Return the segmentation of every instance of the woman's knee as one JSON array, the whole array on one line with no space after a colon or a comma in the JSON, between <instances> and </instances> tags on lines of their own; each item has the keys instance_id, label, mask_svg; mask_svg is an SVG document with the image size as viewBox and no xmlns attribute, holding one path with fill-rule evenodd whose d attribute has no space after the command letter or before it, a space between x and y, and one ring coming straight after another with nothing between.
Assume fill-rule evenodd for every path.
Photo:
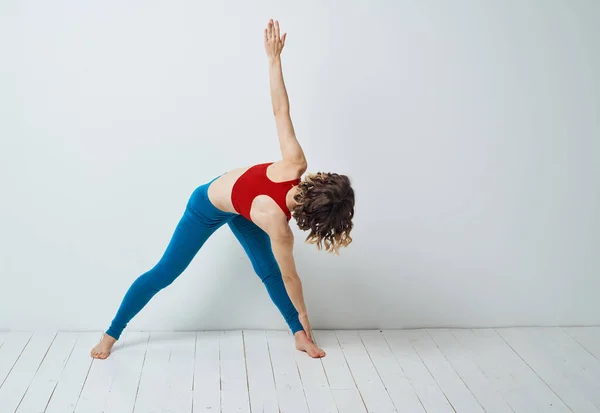
<instances>
[{"instance_id":1,"label":"woman's knee","mask_svg":"<svg viewBox=\"0 0 600 413\"><path fill-rule=\"evenodd\" d=\"M170 267L165 267L158 265L146 273L141 277L147 286L152 289L158 291L165 288L171 284L181 273L178 268Z\"/></svg>"}]
</instances>

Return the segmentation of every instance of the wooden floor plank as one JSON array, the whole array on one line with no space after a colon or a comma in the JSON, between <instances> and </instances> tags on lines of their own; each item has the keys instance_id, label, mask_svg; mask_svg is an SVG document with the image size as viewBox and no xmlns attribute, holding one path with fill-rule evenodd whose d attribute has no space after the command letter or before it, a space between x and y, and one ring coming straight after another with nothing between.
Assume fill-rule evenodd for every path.
<instances>
[{"instance_id":1,"label":"wooden floor plank","mask_svg":"<svg viewBox=\"0 0 600 413\"><path fill-rule=\"evenodd\" d=\"M325 388L309 388L305 390L305 394L307 402L309 412L336 413L340 413L336 405L331 389Z\"/></svg>"},{"instance_id":2,"label":"wooden floor plank","mask_svg":"<svg viewBox=\"0 0 600 413\"><path fill-rule=\"evenodd\" d=\"M76 343L79 335L78 333L67 333L63 332L57 334L50 348L31 383L17 410L17 413L43 413L59 381Z\"/></svg>"},{"instance_id":3,"label":"wooden floor plank","mask_svg":"<svg viewBox=\"0 0 600 413\"><path fill-rule=\"evenodd\" d=\"M167 376L165 394L165 400L163 406L163 411L168 412L191 412L192 408L192 392L194 373L194 360L196 333L192 332L181 332L179 333L173 333L169 363L166 373Z\"/></svg>"},{"instance_id":4,"label":"wooden floor plank","mask_svg":"<svg viewBox=\"0 0 600 413\"><path fill-rule=\"evenodd\" d=\"M522 359L517 353L511 348L506 343L494 329L474 329L475 335L482 339L486 344L499 350L497 354L508 369L513 377L519 377L519 381L526 386L528 397L536 402L539 410L545 411L560 412L567 413L571 411L557 395L552 390Z\"/></svg>"},{"instance_id":5,"label":"wooden floor plank","mask_svg":"<svg viewBox=\"0 0 600 413\"><path fill-rule=\"evenodd\" d=\"M505 393L504 397L514 410L542 411L562 412L566 413L571 411L560 399L537 375L506 343L493 329L477 329L471 331L470 336L466 333L467 337L479 347L480 360L485 359L486 363L501 372L501 377L509 387L504 389Z\"/></svg>"},{"instance_id":6,"label":"wooden floor plank","mask_svg":"<svg viewBox=\"0 0 600 413\"><path fill-rule=\"evenodd\" d=\"M97 332L88 332L78 334L77 340L58 382L51 395L46 409L44 413L72 413L75 409L93 362L90 353L91 348L101 339L103 333Z\"/></svg>"},{"instance_id":7,"label":"wooden floor plank","mask_svg":"<svg viewBox=\"0 0 600 413\"><path fill-rule=\"evenodd\" d=\"M135 403L149 339L149 333L128 332L123 347L118 351L111 355L118 371L118 374L113 379L108 397L105 406L105 412L116 413L132 413Z\"/></svg>"},{"instance_id":8,"label":"wooden floor plank","mask_svg":"<svg viewBox=\"0 0 600 413\"><path fill-rule=\"evenodd\" d=\"M365 404L368 412L379 412L384 413L397 411L375 367L372 362L364 345L357 331L336 331L338 340L358 389Z\"/></svg>"},{"instance_id":9,"label":"wooden floor plank","mask_svg":"<svg viewBox=\"0 0 600 413\"><path fill-rule=\"evenodd\" d=\"M416 331L404 330L400 331L392 330L385 330L384 335L390 347L392 352L414 389L422 404L427 412L453 413L454 411L437 383L430 373L411 343L411 338L417 338L421 336L421 331Z\"/></svg>"},{"instance_id":10,"label":"wooden floor plank","mask_svg":"<svg viewBox=\"0 0 600 413\"><path fill-rule=\"evenodd\" d=\"M222 413L229 413L238 412L243 413L249 413L250 409L247 376L246 371L243 339L241 331L225 331L220 333L220 360L221 382L221 393Z\"/></svg>"},{"instance_id":11,"label":"wooden floor plank","mask_svg":"<svg viewBox=\"0 0 600 413\"><path fill-rule=\"evenodd\" d=\"M198 332L196 338L195 355L194 378L193 401L193 413L221 412L221 400L220 365L219 332L215 331L212 332Z\"/></svg>"},{"instance_id":12,"label":"wooden floor plank","mask_svg":"<svg viewBox=\"0 0 600 413\"><path fill-rule=\"evenodd\" d=\"M297 413L308 413L307 401L296 363L295 356L296 351L293 336L287 331L267 331L267 340L270 358L271 360L280 409L284 412Z\"/></svg>"},{"instance_id":13,"label":"wooden floor plank","mask_svg":"<svg viewBox=\"0 0 600 413\"><path fill-rule=\"evenodd\" d=\"M243 334L245 354L248 378L250 405L252 412L279 413L279 406L267 341L266 331L244 331Z\"/></svg>"},{"instance_id":14,"label":"wooden floor plank","mask_svg":"<svg viewBox=\"0 0 600 413\"><path fill-rule=\"evenodd\" d=\"M316 342L326 353L326 357L321 360L330 388L340 390L355 390L356 386L353 378L337 338L335 331L318 330L313 332Z\"/></svg>"},{"instance_id":15,"label":"wooden floor plank","mask_svg":"<svg viewBox=\"0 0 600 413\"><path fill-rule=\"evenodd\" d=\"M504 328L495 330L507 343L524 361L552 390L572 411L580 413L600 413L594 404L588 400L581 390L573 386L560 370L559 364L549 350L546 342L538 342L535 336L535 332L529 329L520 329Z\"/></svg>"},{"instance_id":16,"label":"wooden floor plank","mask_svg":"<svg viewBox=\"0 0 600 413\"><path fill-rule=\"evenodd\" d=\"M35 333L31 338L23 350L8 376L0 388L0 412L15 412L27 391L48 351L57 333L53 332L51 333Z\"/></svg>"},{"instance_id":17,"label":"wooden floor plank","mask_svg":"<svg viewBox=\"0 0 600 413\"><path fill-rule=\"evenodd\" d=\"M562 329L556 328L545 328L540 330L546 331L546 337L551 339L555 351L564 355L564 361L569 366L573 368L579 367L578 372L584 371L587 379L597 383L600 382L600 363L599 354L596 350L600 334L600 330L594 326L589 328ZM598 395L600 392L594 392Z\"/></svg>"},{"instance_id":18,"label":"wooden floor plank","mask_svg":"<svg viewBox=\"0 0 600 413\"><path fill-rule=\"evenodd\" d=\"M600 327L574 327L570 328L565 328L564 331L566 332L584 348L597 359L600 360Z\"/></svg>"},{"instance_id":19,"label":"wooden floor plank","mask_svg":"<svg viewBox=\"0 0 600 413\"><path fill-rule=\"evenodd\" d=\"M414 330L414 335L409 340L418 354L427 369L455 411L460 412L485 413L483 408L444 356L428 334L426 330Z\"/></svg>"},{"instance_id":20,"label":"wooden floor plank","mask_svg":"<svg viewBox=\"0 0 600 413\"><path fill-rule=\"evenodd\" d=\"M513 411L503 398L501 394L494 388L470 355L468 351L460 345L450 330L444 329L433 329L427 331L442 353L484 409L486 413L512 413Z\"/></svg>"},{"instance_id":21,"label":"wooden floor plank","mask_svg":"<svg viewBox=\"0 0 600 413\"><path fill-rule=\"evenodd\" d=\"M281 412L284 413L313 413L308 410L306 398L304 390L291 389L287 388L277 389L278 398Z\"/></svg>"},{"instance_id":22,"label":"wooden floor plank","mask_svg":"<svg viewBox=\"0 0 600 413\"><path fill-rule=\"evenodd\" d=\"M425 413L425 410L412 385L394 356L383 334L380 330L364 330L359 333L368 353L384 384L397 410L403 412Z\"/></svg>"},{"instance_id":23,"label":"wooden floor plank","mask_svg":"<svg viewBox=\"0 0 600 413\"><path fill-rule=\"evenodd\" d=\"M546 362L552 364L552 369L559 377L560 382L555 384L561 384L569 387L566 391L584 394L583 398L592 402L596 408L600 409L600 365L599 361L561 328L523 328L518 331L532 341L536 347L543 349L539 354L546 358Z\"/></svg>"},{"instance_id":24,"label":"wooden floor plank","mask_svg":"<svg viewBox=\"0 0 600 413\"><path fill-rule=\"evenodd\" d=\"M366 408L358 389L331 389L339 413L366 413Z\"/></svg>"},{"instance_id":25,"label":"wooden floor plank","mask_svg":"<svg viewBox=\"0 0 600 413\"><path fill-rule=\"evenodd\" d=\"M473 330L463 329L451 330L454 336L462 346L466 349L495 389L499 392L515 413L527 413L536 412L540 410L538 405L529 397L527 385L519 380L518 377L514 377L510 368L510 364L505 363L504 356L507 350L506 346L487 342L487 343L479 336L474 334Z\"/></svg>"},{"instance_id":26,"label":"wooden floor plank","mask_svg":"<svg viewBox=\"0 0 600 413\"><path fill-rule=\"evenodd\" d=\"M134 407L134 413L138 413L161 412L165 403L165 392L167 380L167 373L170 357L172 336L168 333L150 333L145 359L141 375L136 401Z\"/></svg>"},{"instance_id":27,"label":"wooden floor plank","mask_svg":"<svg viewBox=\"0 0 600 413\"><path fill-rule=\"evenodd\" d=\"M33 334L29 332L11 332L5 334L3 346L0 349L0 389L2 388L5 381L21 354L31 338Z\"/></svg>"},{"instance_id":28,"label":"wooden floor plank","mask_svg":"<svg viewBox=\"0 0 600 413\"><path fill-rule=\"evenodd\" d=\"M106 404L113 381L120 373L121 367L119 363L119 359L116 355L123 347L126 341L127 334L126 332L114 346L109 357L103 360L97 359L93 360L91 367L75 409L75 413L104 413Z\"/></svg>"},{"instance_id":29,"label":"wooden floor plank","mask_svg":"<svg viewBox=\"0 0 600 413\"><path fill-rule=\"evenodd\" d=\"M286 390L303 391L303 387L300 378L295 358L294 338L287 332L283 331L267 331L267 337L268 347L273 368L276 390Z\"/></svg>"}]
</instances>

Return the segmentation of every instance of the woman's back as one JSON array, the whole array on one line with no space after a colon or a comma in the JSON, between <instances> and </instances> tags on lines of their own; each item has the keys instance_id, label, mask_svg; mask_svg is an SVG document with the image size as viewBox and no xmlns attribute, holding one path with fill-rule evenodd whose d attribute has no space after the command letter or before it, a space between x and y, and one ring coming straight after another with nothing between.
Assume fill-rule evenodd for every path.
<instances>
[{"instance_id":1,"label":"woman's back","mask_svg":"<svg viewBox=\"0 0 600 413\"><path fill-rule=\"evenodd\" d=\"M289 217L289 210L284 210L286 198L281 199L281 185L283 184L291 190L298 181L303 172L296 167L287 165L282 161L269 164L261 164L249 167L235 169L217 178L211 185L208 191L210 201L219 209L226 212L239 213L249 218L250 212L257 213L273 212L280 210ZM249 200L244 198L249 189L253 192L260 195ZM280 187L275 189L276 195L272 196L272 202L262 197L274 191L273 186ZM261 188L244 188L243 185L261 185ZM251 209L245 207L246 202L251 202ZM266 175L266 179L257 179L262 174ZM252 172L254 176L249 176Z\"/></svg>"}]
</instances>

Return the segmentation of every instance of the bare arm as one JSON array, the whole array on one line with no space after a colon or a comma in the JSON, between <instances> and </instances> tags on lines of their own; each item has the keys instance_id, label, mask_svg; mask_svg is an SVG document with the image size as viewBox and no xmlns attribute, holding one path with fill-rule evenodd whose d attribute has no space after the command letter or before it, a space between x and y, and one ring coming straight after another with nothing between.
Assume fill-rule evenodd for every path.
<instances>
[{"instance_id":1,"label":"bare arm","mask_svg":"<svg viewBox=\"0 0 600 413\"><path fill-rule=\"evenodd\" d=\"M281 52L285 44L286 34L280 35L279 22L270 20L267 29L265 29L265 48L269 61L269 66L270 88L273 111L275 118L282 156L284 161L301 167L305 167L306 161L304 153L296 137L290 114L289 101L282 73Z\"/></svg>"},{"instance_id":2,"label":"bare arm","mask_svg":"<svg viewBox=\"0 0 600 413\"><path fill-rule=\"evenodd\" d=\"M293 304L300 316L306 316L307 312L303 294L302 283L296 269L293 254L293 245L294 239L290 229L290 234L280 233L271 238L273 253L280 269L286 290Z\"/></svg>"},{"instance_id":3,"label":"bare arm","mask_svg":"<svg viewBox=\"0 0 600 413\"><path fill-rule=\"evenodd\" d=\"M299 320L309 339L312 340L312 336L310 324L308 319L306 305L304 301L302 283L296 269L293 253L294 236L288 224L286 217L279 210L275 213L257 214L253 217L254 222L269 235L274 256L280 269L285 288L288 295L298 313Z\"/></svg>"}]
</instances>

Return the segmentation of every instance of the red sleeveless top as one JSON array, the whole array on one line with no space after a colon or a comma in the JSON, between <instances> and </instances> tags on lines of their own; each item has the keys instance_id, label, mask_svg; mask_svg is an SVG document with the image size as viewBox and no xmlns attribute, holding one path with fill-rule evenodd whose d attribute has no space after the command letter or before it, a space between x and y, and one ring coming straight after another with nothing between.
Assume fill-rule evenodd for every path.
<instances>
[{"instance_id":1,"label":"red sleeveless top","mask_svg":"<svg viewBox=\"0 0 600 413\"><path fill-rule=\"evenodd\" d=\"M291 218L291 214L286 204L286 198L287 194L292 187L300 183L300 179L282 182L274 182L267 177L267 168L273 163L266 163L257 165L250 168L243 174L238 179L233 186L232 191L231 198L234 209L241 215L250 220L251 207L255 198L260 195L266 195L273 199L286 215L289 221Z\"/></svg>"}]
</instances>

